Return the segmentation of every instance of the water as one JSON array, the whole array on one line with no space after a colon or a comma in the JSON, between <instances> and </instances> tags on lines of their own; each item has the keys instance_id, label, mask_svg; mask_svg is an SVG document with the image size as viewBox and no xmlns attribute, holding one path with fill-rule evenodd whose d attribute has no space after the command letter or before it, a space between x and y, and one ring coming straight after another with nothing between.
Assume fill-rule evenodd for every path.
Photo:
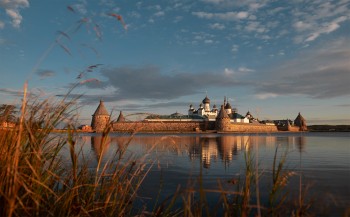
<instances>
[{"instance_id":1,"label":"water","mask_svg":"<svg viewBox=\"0 0 350 217\"><path fill-rule=\"evenodd\" d=\"M350 209L350 133L287 133L265 134L176 134L172 135L164 134L144 134L136 135L131 139L130 135L114 133L110 135L109 144L102 148L100 144L100 136L95 134L79 134L80 147L91 168L96 167L98 156L103 155L102 164L114 159L116 151L123 147L127 147L124 159L136 159L143 158L147 165L146 170L151 164L152 166L139 191L139 204L143 203L152 208L160 189L160 201L163 201L174 193L179 185L183 188L198 187L198 177L202 177L204 189L219 190L219 181L225 190L236 191L236 181L245 174L245 150L251 150L254 164L259 169L255 171L261 174L258 185L259 185L260 201L262 205L266 204L271 183L272 166L276 148L278 147L278 159L287 152L287 160L285 164L286 171L291 171L287 187L288 191L292 198L298 199L300 192L305 192L316 208L313 212L334 216L343 215L347 209ZM217 204L220 195L216 193L211 193L207 195L208 204ZM68 151L64 150L63 155L69 158ZM257 203L254 198L251 203Z\"/></svg>"}]
</instances>

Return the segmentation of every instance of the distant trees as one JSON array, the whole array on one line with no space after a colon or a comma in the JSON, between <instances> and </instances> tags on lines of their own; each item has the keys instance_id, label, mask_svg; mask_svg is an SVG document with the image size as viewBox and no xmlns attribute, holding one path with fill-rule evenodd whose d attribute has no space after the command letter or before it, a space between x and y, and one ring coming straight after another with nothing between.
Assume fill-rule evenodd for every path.
<instances>
[{"instance_id":1,"label":"distant trees","mask_svg":"<svg viewBox=\"0 0 350 217\"><path fill-rule=\"evenodd\" d=\"M16 108L17 107L13 105L3 104L1 105L0 106L0 122L5 122L3 121L10 122L16 122L17 120L17 116L16 116L18 112Z\"/></svg>"}]
</instances>

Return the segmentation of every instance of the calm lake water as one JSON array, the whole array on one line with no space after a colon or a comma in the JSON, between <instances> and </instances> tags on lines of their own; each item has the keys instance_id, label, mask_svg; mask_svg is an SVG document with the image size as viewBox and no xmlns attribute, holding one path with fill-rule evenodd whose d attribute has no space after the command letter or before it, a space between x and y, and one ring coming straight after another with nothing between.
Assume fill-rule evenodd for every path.
<instances>
[{"instance_id":1,"label":"calm lake water","mask_svg":"<svg viewBox=\"0 0 350 217\"><path fill-rule=\"evenodd\" d=\"M140 199L139 203L145 203L152 209L160 188L160 201L173 194L179 185L183 188L195 185L197 178L202 177L204 189L218 189L218 181L220 181L225 189L236 190L235 185L230 182L244 176L245 172L245 152L249 147L252 152L254 161L257 159L258 171L261 176L259 180L259 189L261 204L266 204L268 196L268 190L271 185L272 166L276 148L278 147L278 157L287 152L286 170L294 172L288 180L287 189L292 198L298 199L300 183L303 190L308 187L307 194L313 202L317 212L331 216L342 216L350 206L350 133L333 133L287 133L265 134L176 134L172 135L164 134L140 134L133 137L127 147L125 158L145 159L147 166L153 165L145 180L139 192ZM113 159L118 149L126 146L131 137L125 134L111 133L109 143L101 149L100 142L100 136L96 134L79 134L80 147L85 158L89 160L89 167L94 168L97 163L97 157L103 155L103 164ZM207 194L207 202L215 204L220 195L216 193ZM69 159L67 148L62 154ZM257 202L253 199L252 204Z\"/></svg>"}]
</instances>

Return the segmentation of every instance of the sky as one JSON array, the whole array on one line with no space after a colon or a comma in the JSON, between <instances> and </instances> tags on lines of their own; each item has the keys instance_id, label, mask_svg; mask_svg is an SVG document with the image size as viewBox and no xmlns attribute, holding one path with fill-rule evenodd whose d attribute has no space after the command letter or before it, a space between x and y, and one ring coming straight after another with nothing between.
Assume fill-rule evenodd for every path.
<instances>
[{"instance_id":1,"label":"sky","mask_svg":"<svg viewBox=\"0 0 350 217\"><path fill-rule=\"evenodd\" d=\"M294 119L300 111L308 124L350 124L350 0L292 0L288 1L266 0L150 0L144 1L122 0L0 0L0 104L19 104L23 95L23 85L27 80L30 94L41 99L65 96L74 85L70 97L81 95L79 101L80 123L89 124L93 113L102 99L105 103L106 108L117 116L120 110L125 114L146 113L169 114L178 112L186 115L190 104L197 108L206 95L219 108L226 96L232 106L244 115L248 111L261 120Z\"/></svg>"}]
</instances>

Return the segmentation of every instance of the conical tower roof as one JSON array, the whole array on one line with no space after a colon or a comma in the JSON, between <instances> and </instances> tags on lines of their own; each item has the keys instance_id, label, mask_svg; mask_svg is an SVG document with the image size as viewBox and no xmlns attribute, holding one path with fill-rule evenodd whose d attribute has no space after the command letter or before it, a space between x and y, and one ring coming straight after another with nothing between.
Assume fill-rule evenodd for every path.
<instances>
[{"instance_id":1,"label":"conical tower roof","mask_svg":"<svg viewBox=\"0 0 350 217\"><path fill-rule=\"evenodd\" d=\"M294 124L298 126L302 126L307 124L304 123L306 123L305 119L303 117L300 113L299 111L298 115L294 121Z\"/></svg>"},{"instance_id":2,"label":"conical tower roof","mask_svg":"<svg viewBox=\"0 0 350 217\"><path fill-rule=\"evenodd\" d=\"M221 108L217 117L217 119L229 118L229 117L225 109L224 110L224 105L221 105Z\"/></svg>"},{"instance_id":3,"label":"conical tower roof","mask_svg":"<svg viewBox=\"0 0 350 217\"><path fill-rule=\"evenodd\" d=\"M123 114L121 110L120 113L118 117L117 122L125 122L125 116L124 118Z\"/></svg>"},{"instance_id":4,"label":"conical tower roof","mask_svg":"<svg viewBox=\"0 0 350 217\"><path fill-rule=\"evenodd\" d=\"M107 110L104 105L104 103L101 99L100 102L100 103L93 115L94 116L105 115L109 116L109 114Z\"/></svg>"}]
</instances>

